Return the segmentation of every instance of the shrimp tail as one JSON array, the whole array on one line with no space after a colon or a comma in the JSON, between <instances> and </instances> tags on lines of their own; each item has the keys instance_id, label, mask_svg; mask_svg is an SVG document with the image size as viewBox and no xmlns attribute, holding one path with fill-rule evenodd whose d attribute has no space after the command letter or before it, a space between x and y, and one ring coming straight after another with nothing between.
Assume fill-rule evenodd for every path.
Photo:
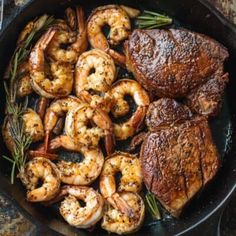
<instances>
[{"instance_id":1,"label":"shrimp tail","mask_svg":"<svg viewBox=\"0 0 236 236\"><path fill-rule=\"evenodd\" d=\"M49 29L40 39L37 43L36 46L38 46L42 48L44 50L45 50L51 41L54 36L56 32L57 31L53 28L49 28Z\"/></svg>"},{"instance_id":2,"label":"shrimp tail","mask_svg":"<svg viewBox=\"0 0 236 236\"><path fill-rule=\"evenodd\" d=\"M44 151L47 152L48 151L48 147L49 141L50 132L47 130L45 133L44 147Z\"/></svg>"},{"instance_id":3,"label":"shrimp tail","mask_svg":"<svg viewBox=\"0 0 236 236\"><path fill-rule=\"evenodd\" d=\"M111 121L107 115L107 113L100 108L98 106L96 109L99 113L100 114L99 118L101 117L103 118L103 122L99 121L102 123L104 123L103 125L105 132L105 148L108 156L114 152L115 140L114 135L112 122ZM99 122L98 120L97 123ZM96 124L96 121L95 122Z\"/></svg>"},{"instance_id":4,"label":"shrimp tail","mask_svg":"<svg viewBox=\"0 0 236 236\"><path fill-rule=\"evenodd\" d=\"M40 146L39 147L37 150L30 150L29 153L30 158L35 158L33 157L41 156L50 160L54 160L58 158L58 155L53 153L51 153L48 151L54 150L58 147L51 148L51 142L49 142L50 131L46 131L45 137L44 144Z\"/></svg>"},{"instance_id":5,"label":"shrimp tail","mask_svg":"<svg viewBox=\"0 0 236 236\"><path fill-rule=\"evenodd\" d=\"M60 148L61 146L61 136L59 136L53 139L49 142L49 140L45 142L47 142L47 151L45 151L45 144L40 145L36 150L31 150L29 153L31 158L32 158L38 155L39 156L44 156L45 158L52 159L52 160L56 159L57 155L53 153L50 153Z\"/></svg>"},{"instance_id":6,"label":"shrimp tail","mask_svg":"<svg viewBox=\"0 0 236 236\"><path fill-rule=\"evenodd\" d=\"M40 56L45 49L46 51L47 46L48 46L54 36L56 32L56 30L52 28L48 28L50 29L40 38L31 52L29 58L29 67L30 71L39 70L37 69L43 70L44 68L44 56Z\"/></svg>"},{"instance_id":7,"label":"shrimp tail","mask_svg":"<svg viewBox=\"0 0 236 236\"><path fill-rule=\"evenodd\" d=\"M108 54L112 57L117 64L124 68L126 68L126 56L122 54L117 52L114 50L110 48L108 50Z\"/></svg>"},{"instance_id":8,"label":"shrimp tail","mask_svg":"<svg viewBox=\"0 0 236 236\"><path fill-rule=\"evenodd\" d=\"M92 102L92 98L90 94L86 91L81 91L80 93L80 97L82 100L83 101L86 103L90 104Z\"/></svg>"},{"instance_id":9,"label":"shrimp tail","mask_svg":"<svg viewBox=\"0 0 236 236\"><path fill-rule=\"evenodd\" d=\"M147 133L146 132L142 132L133 137L130 143L129 150L130 152L135 151L136 148L142 144L147 135Z\"/></svg>"},{"instance_id":10,"label":"shrimp tail","mask_svg":"<svg viewBox=\"0 0 236 236\"><path fill-rule=\"evenodd\" d=\"M140 130L142 123L143 125L143 120L144 120L147 108L148 107L141 106L143 107L138 107L136 113L136 115L132 117L132 126L133 128L136 132Z\"/></svg>"},{"instance_id":11,"label":"shrimp tail","mask_svg":"<svg viewBox=\"0 0 236 236\"><path fill-rule=\"evenodd\" d=\"M37 108L37 112L39 115L41 119L43 119L45 114L46 110L47 107L49 102L48 98L44 97L40 97Z\"/></svg>"},{"instance_id":12,"label":"shrimp tail","mask_svg":"<svg viewBox=\"0 0 236 236\"><path fill-rule=\"evenodd\" d=\"M111 196L113 197L108 198L108 200L114 208L119 210L124 214L125 214L129 217L133 217L134 215L134 213L132 209L129 205L124 199L120 197L118 193L116 193Z\"/></svg>"},{"instance_id":13,"label":"shrimp tail","mask_svg":"<svg viewBox=\"0 0 236 236\"><path fill-rule=\"evenodd\" d=\"M84 12L82 7L77 7L76 10L77 21L78 35L76 42L72 45L73 49L77 51L79 55L80 54L83 53L87 48L88 47L87 32L85 20Z\"/></svg>"},{"instance_id":14,"label":"shrimp tail","mask_svg":"<svg viewBox=\"0 0 236 236\"><path fill-rule=\"evenodd\" d=\"M80 33L82 33L86 28L85 18L83 8L81 7L77 7L76 10L77 22Z\"/></svg>"},{"instance_id":15,"label":"shrimp tail","mask_svg":"<svg viewBox=\"0 0 236 236\"><path fill-rule=\"evenodd\" d=\"M68 8L65 10L66 20L71 29L75 30L76 26L76 18L75 11L73 9L69 7L70 8Z\"/></svg>"},{"instance_id":16,"label":"shrimp tail","mask_svg":"<svg viewBox=\"0 0 236 236\"><path fill-rule=\"evenodd\" d=\"M43 154L47 159L47 154L50 158L50 156L57 156L56 154L52 153L61 148L63 148L71 151L75 151L79 149L80 147L76 145L75 144L71 138L65 135L60 135L53 139L48 142L48 148L47 152L43 151L45 150L44 144L39 146L35 151L30 151L33 153L39 153Z\"/></svg>"},{"instance_id":17,"label":"shrimp tail","mask_svg":"<svg viewBox=\"0 0 236 236\"><path fill-rule=\"evenodd\" d=\"M111 155L114 151L115 143L115 138L113 134L113 133L105 131L105 147L107 155Z\"/></svg>"}]
</instances>

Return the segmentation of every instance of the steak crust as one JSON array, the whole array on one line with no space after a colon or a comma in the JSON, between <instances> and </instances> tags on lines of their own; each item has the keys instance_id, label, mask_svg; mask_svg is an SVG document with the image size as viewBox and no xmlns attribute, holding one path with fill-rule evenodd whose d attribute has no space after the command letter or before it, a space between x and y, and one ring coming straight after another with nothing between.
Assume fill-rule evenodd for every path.
<instances>
[{"instance_id":1,"label":"steak crust","mask_svg":"<svg viewBox=\"0 0 236 236\"><path fill-rule=\"evenodd\" d=\"M193 197L199 191L215 176L220 165L217 149L213 141L207 119L202 116L189 116L185 119L168 125L164 125L157 120L156 127L154 121L152 124L152 130L144 137L144 141L141 147L140 156L142 171L145 185L150 191L154 193L157 198L162 204L173 216L178 217L184 207ZM172 99L161 99L150 106L149 113L153 113L157 114L161 111L163 112L175 107L177 102ZM182 106L182 114L188 115L190 113L184 105L178 104L177 106ZM167 107L163 106L168 103ZM146 119L150 119L148 115ZM167 119L168 124L169 120Z\"/></svg>"},{"instance_id":2,"label":"steak crust","mask_svg":"<svg viewBox=\"0 0 236 236\"><path fill-rule=\"evenodd\" d=\"M149 131L153 131L154 130L163 128L172 125L176 123L182 122L192 117L192 114L189 108L186 106L177 102L173 99L167 98L162 98L156 101L155 101L150 104L146 115L146 119L145 121Z\"/></svg>"},{"instance_id":3,"label":"steak crust","mask_svg":"<svg viewBox=\"0 0 236 236\"><path fill-rule=\"evenodd\" d=\"M220 80L224 73L224 62L228 57L228 50L216 41L204 35L183 29L179 29L161 30L157 29L151 30L145 30L135 29L131 35L129 40L125 42L125 49L127 60L127 68L132 71L135 77L150 94L153 97L168 97L170 98L185 97L190 94L195 93L195 89L201 86L211 79L217 79L217 81L224 81L223 85L217 86L220 89L213 91L219 95L213 98L214 104L214 108L212 108L206 113L211 115L211 110L213 115L220 103L227 79ZM198 91L194 97L191 94L188 99L194 112L201 114L202 110L195 106L199 92ZM208 96L210 91L207 88L200 91L206 93L205 97L209 99L212 104L212 96ZM227 73L225 76L228 77Z\"/></svg>"},{"instance_id":4,"label":"steak crust","mask_svg":"<svg viewBox=\"0 0 236 236\"><path fill-rule=\"evenodd\" d=\"M204 84L203 84L190 92L187 96L185 101L188 106L194 112L199 113L206 116L214 116L218 114L220 108L223 101L223 96L226 85L228 81L228 73L227 73L222 76L218 77L219 76L215 76L215 78L209 80Z\"/></svg>"}]
</instances>

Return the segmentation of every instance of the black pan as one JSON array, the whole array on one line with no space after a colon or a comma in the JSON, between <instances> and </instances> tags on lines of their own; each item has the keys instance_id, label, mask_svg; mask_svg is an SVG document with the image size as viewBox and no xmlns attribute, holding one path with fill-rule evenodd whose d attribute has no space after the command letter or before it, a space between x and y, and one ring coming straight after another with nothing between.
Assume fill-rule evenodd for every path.
<instances>
[{"instance_id":1,"label":"black pan","mask_svg":"<svg viewBox=\"0 0 236 236\"><path fill-rule=\"evenodd\" d=\"M6 1L6 13L4 21L3 29L0 33L0 71L1 79L5 68L13 51L18 34L25 24L31 19L46 12L50 14L57 14L62 11L69 5L81 4L88 11L96 6L111 3L120 3L136 7L136 8L152 10L166 13L175 19L175 27L183 27L211 36L220 42L228 48L230 56L225 68L230 74L230 81L227 88L222 109L218 117L214 119L210 120L214 139L220 153L222 162L222 167L213 182L198 196L193 200L185 210L180 219L175 219L167 215L162 221L154 222L149 219L145 219L144 226L135 235L179 235L185 233L189 235L199 235L199 231L203 235L216 235L218 229L216 224L219 219L222 210L232 194L236 185L236 141L235 136L236 132L236 95L235 91L236 85L236 73L235 69L236 53L236 28L231 24L218 12L203 0L184 0L180 1L170 0L164 0L104 1L99 0L95 1L89 0L84 1L50 0L45 1L39 0L30 1L25 7L13 7L12 1ZM34 205L25 201L25 190L18 181L12 186L9 181L9 163L0 158L0 190L6 194L27 218L36 225L37 231L39 235L50 231L49 235L60 233L67 235L74 235L77 233L80 235L108 235L105 231L100 230L99 228L92 232L78 230L69 226L52 210L44 208L40 205ZM1 102L1 110L0 121L3 122L5 98L4 94L3 83L0 84ZM1 140L1 155L7 152Z\"/></svg>"}]
</instances>

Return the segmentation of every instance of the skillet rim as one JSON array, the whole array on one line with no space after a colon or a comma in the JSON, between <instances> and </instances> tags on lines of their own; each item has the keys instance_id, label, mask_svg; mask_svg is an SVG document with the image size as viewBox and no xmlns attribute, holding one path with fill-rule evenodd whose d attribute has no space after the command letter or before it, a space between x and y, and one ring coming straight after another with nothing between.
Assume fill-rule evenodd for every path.
<instances>
[{"instance_id":1,"label":"skillet rim","mask_svg":"<svg viewBox=\"0 0 236 236\"><path fill-rule=\"evenodd\" d=\"M219 210L223 210L225 205L229 200L236 188L236 181L229 189L227 194L226 195L220 202L217 206L214 207L212 211L211 211L194 224L193 224L187 228L176 234L174 235L182 235L198 227L203 223L205 222L211 217ZM228 28L236 34L236 25L235 25L228 19L218 10L207 0L196 0L202 5L209 10L224 26ZM8 22L3 22L3 26L1 31L0 32L0 40L4 37L7 32L8 27L13 27L15 18L17 17L29 7L36 0L29 0L27 3L18 9L17 9L15 13ZM9 198L9 196L16 202L17 202L17 207L22 213L23 211L28 217L30 213L23 207L16 201L14 197L9 194L4 189L0 187L0 191L7 195ZM53 230L53 232L60 234L59 232L55 231L52 229L47 225L46 226L49 230ZM40 220L35 219L33 219L37 221L36 225L37 227L37 223L41 224ZM149 226L153 228L154 225ZM3 174L1 173L0 173L1 176ZM12 15L12 13L8 14Z\"/></svg>"}]
</instances>

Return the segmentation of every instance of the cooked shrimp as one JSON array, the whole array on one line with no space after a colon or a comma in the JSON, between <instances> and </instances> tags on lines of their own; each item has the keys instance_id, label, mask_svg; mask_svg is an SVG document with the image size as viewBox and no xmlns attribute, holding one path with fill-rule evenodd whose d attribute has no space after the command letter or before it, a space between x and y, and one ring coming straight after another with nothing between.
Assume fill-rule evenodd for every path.
<instances>
[{"instance_id":1,"label":"cooked shrimp","mask_svg":"<svg viewBox=\"0 0 236 236\"><path fill-rule=\"evenodd\" d=\"M88 105L84 104L83 106L76 109L70 110L67 114L65 124L65 133L79 144L84 145L88 147L97 147L100 139L105 136L105 144L107 153L110 154L113 152L114 145L113 140L114 142L113 135L113 126L108 114L100 109L93 108Z\"/></svg>"},{"instance_id":2,"label":"cooked shrimp","mask_svg":"<svg viewBox=\"0 0 236 236\"><path fill-rule=\"evenodd\" d=\"M69 184L78 185L87 185L91 183L100 175L104 162L104 158L103 154L99 148L87 148L84 146L78 145L74 140L69 137L65 135L60 135L53 139L49 143L49 150L54 151L60 148L71 151L81 153L83 157L82 161L78 162L60 161L57 164L61 174L61 178L62 182ZM38 154L44 150L42 146L37 149Z\"/></svg>"},{"instance_id":3,"label":"cooked shrimp","mask_svg":"<svg viewBox=\"0 0 236 236\"><path fill-rule=\"evenodd\" d=\"M18 38L17 41L17 47L21 47L22 45L21 46L22 42L24 44L26 40L26 39L33 30L37 30L37 31L41 29L45 23L45 22L48 18L49 17L45 14L41 16L40 17L33 21L28 22L27 24L20 33ZM7 66L7 67L3 76L4 79L9 79L11 71L12 65L14 64L13 60L14 58L13 56L10 60L10 61Z\"/></svg>"},{"instance_id":4,"label":"cooked shrimp","mask_svg":"<svg viewBox=\"0 0 236 236\"><path fill-rule=\"evenodd\" d=\"M123 116L129 111L129 107L128 102L124 100L125 95L131 95L134 100L137 106L136 110L130 119L127 121L119 124L115 123L114 126L115 135L117 139L123 140L134 135L137 132L144 120L148 106L150 103L148 95L146 91L136 81L128 79L123 79L115 83L109 91L108 94L110 96L114 99L114 105L111 110L114 117L118 117Z\"/></svg>"},{"instance_id":5,"label":"cooked shrimp","mask_svg":"<svg viewBox=\"0 0 236 236\"><path fill-rule=\"evenodd\" d=\"M71 138L65 135L60 135L50 141L49 146L49 150L52 151L62 148L69 151L78 152L83 155L83 159L79 162L59 161L56 166L59 168L61 175L61 180L63 183L77 185L87 185L93 182L100 175L104 162L104 157L102 151L98 148L87 148L83 146L79 145ZM43 147L41 147L36 151L39 153L43 151Z\"/></svg>"},{"instance_id":6,"label":"cooked shrimp","mask_svg":"<svg viewBox=\"0 0 236 236\"><path fill-rule=\"evenodd\" d=\"M127 38L128 38L131 30L131 26L129 18L126 12L122 8L117 5L107 5L100 7L96 8L91 14L88 20L87 31L88 29L88 38L90 43L92 47L100 49L106 52L112 56L117 63L124 65L125 63L125 55L121 54L110 48L109 44L113 45L117 45ZM108 41L103 33L102 28L106 25L110 25L110 31Z\"/></svg>"},{"instance_id":7,"label":"cooked shrimp","mask_svg":"<svg viewBox=\"0 0 236 236\"><path fill-rule=\"evenodd\" d=\"M96 148L90 148L90 149L83 147L79 147L81 148L75 148L84 156L82 161L78 163L63 161L58 162L57 165L58 168L61 173L61 178L62 182L69 184L78 185L87 185L93 182L100 175L103 165L104 161L104 157L100 149Z\"/></svg>"},{"instance_id":8,"label":"cooked shrimp","mask_svg":"<svg viewBox=\"0 0 236 236\"><path fill-rule=\"evenodd\" d=\"M47 134L51 132L55 126L59 118L60 117L61 117L70 110L75 109L83 105L84 103L78 98L73 96L69 96L65 98L58 99L52 102L48 108L47 108L44 121L45 129L45 131Z\"/></svg>"},{"instance_id":9,"label":"cooked shrimp","mask_svg":"<svg viewBox=\"0 0 236 236\"><path fill-rule=\"evenodd\" d=\"M132 209L135 215L131 218L124 214L120 211L116 209L111 206L108 206L105 210L101 226L103 226L101 227L109 232L119 234L126 234L131 233L136 231L140 228L145 216L145 207L144 203L142 199L138 194L129 192L124 192L120 194L120 196Z\"/></svg>"},{"instance_id":10,"label":"cooked shrimp","mask_svg":"<svg viewBox=\"0 0 236 236\"><path fill-rule=\"evenodd\" d=\"M102 218L104 201L101 195L91 187L79 186L71 186L67 185L62 187L60 195L56 198L53 202L57 201L65 197L65 198L61 203L59 210L63 218L71 225L78 228L89 228L93 226ZM80 205L79 200L81 200L86 204L83 207Z\"/></svg>"},{"instance_id":11,"label":"cooked shrimp","mask_svg":"<svg viewBox=\"0 0 236 236\"><path fill-rule=\"evenodd\" d=\"M52 62L50 64L51 78L47 75L45 59L45 51L48 45L54 36L57 30L51 28L39 39L35 46L32 50L30 54L29 61L31 81L31 84L35 92L41 96L49 98L62 97L69 95L71 92L73 84L73 69L72 65L68 63Z\"/></svg>"},{"instance_id":12,"label":"cooked shrimp","mask_svg":"<svg viewBox=\"0 0 236 236\"><path fill-rule=\"evenodd\" d=\"M51 104L49 107L46 111L45 117L44 119L45 139L45 151L47 151L48 141L50 135L57 123L59 118L61 117L70 110L73 109L75 109L79 107L83 104L81 100L80 99L73 96L68 96L70 97L58 99L51 103Z\"/></svg>"},{"instance_id":13,"label":"cooked shrimp","mask_svg":"<svg viewBox=\"0 0 236 236\"><path fill-rule=\"evenodd\" d=\"M75 76L75 90L77 97L81 97L90 96L92 100L96 101L101 100L99 95L102 95L109 90L110 87L116 77L116 68L113 59L109 55L102 51L98 49L93 49L84 53L80 56L76 65Z\"/></svg>"},{"instance_id":14,"label":"cooked shrimp","mask_svg":"<svg viewBox=\"0 0 236 236\"><path fill-rule=\"evenodd\" d=\"M105 162L102 172L100 176L100 190L103 196L114 208L118 209L124 213L130 215L134 214L133 213L132 209L128 206L120 196L119 192L125 191L129 192L133 192L135 193L140 191L142 184L142 177L140 163L138 158L134 155L128 154L129 153L118 152L108 157ZM121 175L120 182L118 188L117 188L115 180L115 174L121 171Z\"/></svg>"},{"instance_id":15,"label":"cooked shrimp","mask_svg":"<svg viewBox=\"0 0 236 236\"><path fill-rule=\"evenodd\" d=\"M42 121L38 114L33 110L28 108L26 112L24 113L22 117L24 124L24 132L32 137L32 141L34 142L41 141L44 137L44 129Z\"/></svg>"},{"instance_id":16,"label":"cooked shrimp","mask_svg":"<svg viewBox=\"0 0 236 236\"><path fill-rule=\"evenodd\" d=\"M60 173L57 168L55 164L48 160L44 158L40 157L37 157L27 163L25 167L19 174L19 176L22 182L26 187L28 189L27 196L27 200L33 202L38 202L51 200L53 198L58 194L60 187ZM43 183L39 188L38 186L39 181L40 181L44 182Z\"/></svg>"},{"instance_id":17,"label":"cooked shrimp","mask_svg":"<svg viewBox=\"0 0 236 236\"><path fill-rule=\"evenodd\" d=\"M76 7L77 25L77 32L73 32L68 25L66 25L62 23L60 23L58 29L53 38L50 42L48 46L47 51L48 55L55 60L61 62L66 62L74 64L77 60L79 55L86 50L88 45L87 38L87 30L85 24L84 13L82 7L78 7L77 9ZM73 15L73 11L70 7L66 11L68 20L70 25L73 26L75 22L74 23ZM65 46L66 45L70 45L65 48L64 50L61 45Z\"/></svg>"},{"instance_id":18,"label":"cooked shrimp","mask_svg":"<svg viewBox=\"0 0 236 236\"><path fill-rule=\"evenodd\" d=\"M43 126L42 121L37 113L31 109L27 109L27 110L22 116L24 129L24 133L30 135L32 139L32 142L36 142L42 140L44 136L44 130ZM2 133L4 141L9 151L13 152L15 146L13 138L11 133L10 124L9 120L5 119L2 128Z\"/></svg>"}]
</instances>

